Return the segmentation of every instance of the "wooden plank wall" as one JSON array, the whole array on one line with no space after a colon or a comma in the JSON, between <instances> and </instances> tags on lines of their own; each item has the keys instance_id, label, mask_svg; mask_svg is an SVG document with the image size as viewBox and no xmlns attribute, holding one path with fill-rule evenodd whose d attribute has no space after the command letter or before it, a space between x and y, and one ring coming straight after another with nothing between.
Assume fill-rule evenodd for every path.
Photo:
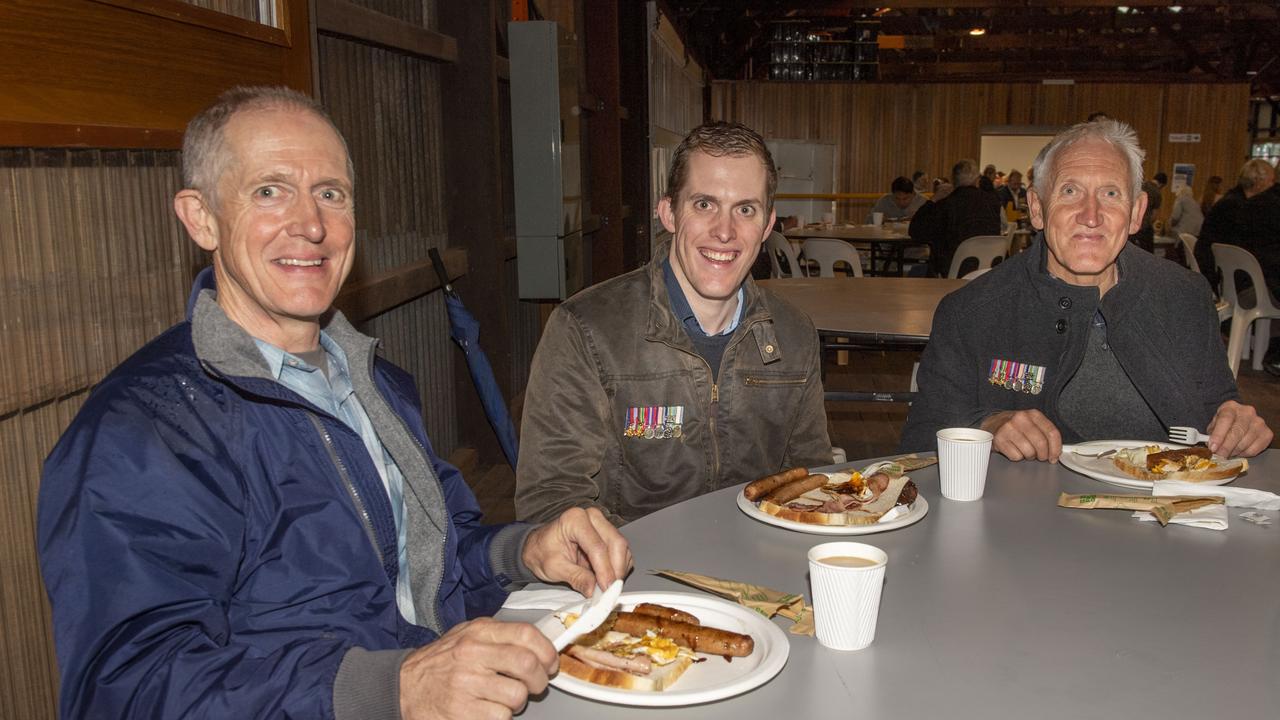
<instances>
[{"instance_id":1,"label":"wooden plank wall","mask_svg":"<svg viewBox=\"0 0 1280 720\"><path fill-rule=\"evenodd\" d=\"M1064 86L1023 83L951 84L917 84L913 85L740 82L715 82L712 87L712 117L743 122L770 138L836 142L838 157L836 187L839 192L887 192L892 178L920 169L934 176L946 174L957 159L979 156L981 127L993 125L1066 126L1083 120L1093 111L1103 111L1134 126L1147 153L1144 173L1147 177L1160 170L1170 173L1174 161L1196 164L1195 189L1197 196L1210 174L1227 178L1229 186L1248 153L1247 120L1249 90L1247 84L1157 84L1079 83ZM1199 144L1169 144L1168 133L1200 133ZM854 220L856 206L841 202L840 213L842 220ZM1173 203L1166 193L1165 212Z\"/></svg>"},{"instance_id":2,"label":"wooden plank wall","mask_svg":"<svg viewBox=\"0 0 1280 720\"><path fill-rule=\"evenodd\" d=\"M0 148L0 339L8 356L0 366L0 455L3 459L0 493L0 586L0 667L0 718L53 718L57 677L51 640L49 612L34 547L36 498L42 461L81 405L91 385L132 352L181 317L192 277L205 262L202 251L182 235L169 201L181 184L177 151L124 151Z\"/></svg>"}]
</instances>

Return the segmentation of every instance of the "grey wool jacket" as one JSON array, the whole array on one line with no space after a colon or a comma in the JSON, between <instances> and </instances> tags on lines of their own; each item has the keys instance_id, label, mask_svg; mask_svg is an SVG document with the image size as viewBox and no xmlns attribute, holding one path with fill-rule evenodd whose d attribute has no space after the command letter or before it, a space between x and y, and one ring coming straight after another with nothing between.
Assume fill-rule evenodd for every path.
<instances>
[{"instance_id":1,"label":"grey wool jacket","mask_svg":"<svg viewBox=\"0 0 1280 720\"><path fill-rule=\"evenodd\" d=\"M1032 246L944 298L934 316L932 333L917 374L919 393L910 411L900 444L901 451L928 451L936 449L935 431L947 427L978 427L987 416L1005 410L1040 409L1063 433L1064 443L1104 438L1080 438L1064 426L1057 407L1060 394L1083 361L1091 321L1099 306L1107 322L1107 341L1125 373L1163 426L1188 425L1204 430L1221 403L1239 396L1228 365L1212 295L1203 277L1127 242L1117 259L1120 281L1100 299L1096 288L1071 285L1051 276L1046 269L1047 247L1040 236ZM1041 381L1032 393L1025 385L990 381L992 374L1009 376L1010 363L1028 367Z\"/></svg>"},{"instance_id":2,"label":"grey wool jacket","mask_svg":"<svg viewBox=\"0 0 1280 720\"><path fill-rule=\"evenodd\" d=\"M758 287L749 276L744 283L744 311L724 353L717 382L671 309L661 265L671 246L664 242L646 266L583 291L559 306L552 314L533 360L523 416L516 496L517 517L527 520L550 518L573 506L596 506L617 525L698 495L773 473L784 467L828 465L832 458L823 400L818 336L810 320L797 309ZM669 414L679 407L679 431L647 437L626 432L635 416L661 408Z\"/></svg>"}]
</instances>

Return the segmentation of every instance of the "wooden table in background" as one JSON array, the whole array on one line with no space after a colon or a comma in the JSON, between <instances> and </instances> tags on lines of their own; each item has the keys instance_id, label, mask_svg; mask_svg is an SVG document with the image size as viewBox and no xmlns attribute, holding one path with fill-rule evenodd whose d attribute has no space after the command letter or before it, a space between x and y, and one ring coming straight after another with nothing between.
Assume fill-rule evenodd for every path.
<instances>
[{"instance_id":1,"label":"wooden table in background","mask_svg":"<svg viewBox=\"0 0 1280 720\"><path fill-rule=\"evenodd\" d=\"M762 280L759 284L805 312L818 330L823 348L839 350L870 348L880 349L905 347L914 348L923 347L929 339L934 312L944 296L964 286L967 281L938 278L836 277L832 278L786 278ZM914 393L858 392L827 392L827 400L858 401L871 400L897 402L911 401Z\"/></svg>"},{"instance_id":2,"label":"wooden table in background","mask_svg":"<svg viewBox=\"0 0 1280 720\"><path fill-rule=\"evenodd\" d=\"M867 244L870 248L868 273L872 275L889 275L888 269L892 264L896 269L895 275L901 276L903 271L904 250L908 246L920 246L927 247L929 243L913 240L907 233L907 223L886 223L880 226L859 225L808 226L786 230L784 234L789 239L801 240L809 238L829 238Z\"/></svg>"}]
</instances>

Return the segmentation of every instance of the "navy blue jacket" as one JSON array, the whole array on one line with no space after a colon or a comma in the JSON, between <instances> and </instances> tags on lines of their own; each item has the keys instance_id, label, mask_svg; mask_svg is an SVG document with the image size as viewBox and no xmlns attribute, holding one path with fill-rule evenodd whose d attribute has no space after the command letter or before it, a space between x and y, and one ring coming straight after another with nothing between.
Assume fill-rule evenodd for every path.
<instances>
[{"instance_id":1,"label":"navy blue jacket","mask_svg":"<svg viewBox=\"0 0 1280 720\"><path fill-rule=\"evenodd\" d=\"M387 494L358 434L271 379L227 370L238 365L197 355L200 332L213 332L211 348L238 347L245 361L253 341L228 320L207 292L192 318L171 328L123 363L96 388L45 462L38 509L38 542L42 569L53 610L54 634L62 679L61 708L63 717L168 718L334 717L344 684L349 698L380 697L383 708L364 707L374 716L398 713L395 691L403 649L422 645L462 620L494 612L506 597L505 586L528 572L514 560L528 527L480 525L481 512L459 472L432 453L414 385L408 374L372 354L346 346L354 379L386 402L362 400L372 418L398 416L398 433L416 441L417 457L387 445L406 476L406 498L413 492L435 499L436 525L409 536L430 547L424 588L414 588L420 626L405 623L396 607L396 533ZM325 328L332 334L361 338L339 315Z\"/></svg>"}]
</instances>

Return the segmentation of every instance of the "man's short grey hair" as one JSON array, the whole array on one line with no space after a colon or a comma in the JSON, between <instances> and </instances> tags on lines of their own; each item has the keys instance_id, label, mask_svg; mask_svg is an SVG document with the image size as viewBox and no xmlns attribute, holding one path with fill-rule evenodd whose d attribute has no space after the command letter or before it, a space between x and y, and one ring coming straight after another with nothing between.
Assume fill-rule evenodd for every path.
<instances>
[{"instance_id":1,"label":"man's short grey hair","mask_svg":"<svg viewBox=\"0 0 1280 720\"><path fill-rule=\"evenodd\" d=\"M311 113L329 125L341 141L346 157L346 167L349 179L354 184L354 168L346 141L329 115L319 103L309 96L290 88L279 86L236 86L222 93L213 104L198 114L188 123L183 141L182 170L184 186L201 192L211 205L217 206L217 185L231 158L225 146L225 130L231 119L238 113L257 110L294 110Z\"/></svg>"},{"instance_id":2,"label":"man's short grey hair","mask_svg":"<svg viewBox=\"0 0 1280 720\"><path fill-rule=\"evenodd\" d=\"M1238 180L1238 186L1243 192L1251 190L1269 176L1274 175L1275 170L1266 160L1255 158L1245 162L1239 173Z\"/></svg>"},{"instance_id":3,"label":"man's short grey hair","mask_svg":"<svg viewBox=\"0 0 1280 720\"><path fill-rule=\"evenodd\" d=\"M977 182L979 175L976 161L971 159L962 159L953 166L951 175L953 187L958 188L973 185Z\"/></svg>"},{"instance_id":4,"label":"man's short grey hair","mask_svg":"<svg viewBox=\"0 0 1280 720\"><path fill-rule=\"evenodd\" d=\"M1054 177L1054 165L1061 151L1077 143L1094 140L1105 142L1117 149L1125 159L1129 167L1130 183L1130 200L1135 202L1141 189L1143 177L1142 164L1146 152L1139 146L1136 132L1127 124L1110 118L1077 124L1057 135L1039 152L1033 164L1034 190L1043 199L1049 197Z\"/></svg>"}]
</instances>

